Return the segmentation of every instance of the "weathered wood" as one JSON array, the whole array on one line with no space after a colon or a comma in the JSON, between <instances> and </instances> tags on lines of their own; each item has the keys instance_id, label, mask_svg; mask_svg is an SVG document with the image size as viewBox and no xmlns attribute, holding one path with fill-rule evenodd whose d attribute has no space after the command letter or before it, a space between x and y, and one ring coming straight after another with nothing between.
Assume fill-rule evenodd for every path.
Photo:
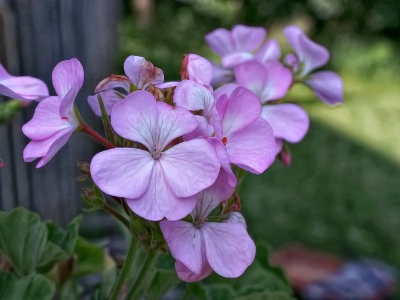
<instances>
[{"instance_id":1,"label":"weathered wood","mask_svg":"<svg viewBox=\"0 0 400 300\"><path fill-rule=\"evenodd\" d=\"M112 73L117 42L117 22L120 14L121 2L114 0L0 0L0 8L7 8L7 20L12 20L5 23L0 20L0 54L1 63L5 64L11 73L29 75L43 79L49 86L51 95L55 93L51 83L51 73L54 66L61 60L76 57L82 62L85 72L85 81L76 101L89 123L96 123L85 99L93 90L98 81ZM6 126L0 126L0 156L4 159L5 167L0 170L0 207L6 209L20 205L36 210L45 218L51 218L61 223L65 223L75 215L81 206L79 195L79 187L75 179L78 175L75 161L82 160L89 161L97 148L95 144L82 136L73 136L66 146L47 165L40 169L35 169L35 163L25 164L22 160L22 152L28 141L21 132L21 126L31 118L35 104L28 108Z\"/></svg>"}]
</instances>

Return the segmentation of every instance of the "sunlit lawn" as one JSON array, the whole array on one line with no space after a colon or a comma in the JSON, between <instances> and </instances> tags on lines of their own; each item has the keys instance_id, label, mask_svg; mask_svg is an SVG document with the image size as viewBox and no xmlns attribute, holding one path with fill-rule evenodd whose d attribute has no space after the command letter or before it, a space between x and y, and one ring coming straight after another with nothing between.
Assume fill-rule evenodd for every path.
<instances>
[{"instance_id":1,"label":"sunlit lawn","mask_svg":"<svg viewBox=\"0 0 400 300\"><path fill-rule=\"evenodd\" d=\"M241 196L250 229L256 239L262 239L276 247L289 243L298 241L319 249L337 253L345 257L372 256L394 264L400 268L400 231L400 107L399 84L361 81L345 77L345 106L330 108L322 104L308 101L313 96L305 89L295 89L291 96L296 100L311 103L306 106L312 117L311 129L302 143L292 146L293 164L291 168L284 167L279 161L262 176L248 175L241 191Z\"/></svg>"}]
</instances>

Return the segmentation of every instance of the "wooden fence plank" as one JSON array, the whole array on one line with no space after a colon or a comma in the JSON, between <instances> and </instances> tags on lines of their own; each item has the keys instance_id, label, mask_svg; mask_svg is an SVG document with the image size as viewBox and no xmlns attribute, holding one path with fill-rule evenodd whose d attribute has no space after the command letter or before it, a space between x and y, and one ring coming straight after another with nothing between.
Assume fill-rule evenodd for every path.
<instances>
[{"instance_id":1,"label":"wooden fence plank","mask_svg":"<svg viewBox=\"0 0 400 300\"><path fill-rule=\"evenodd\" d=\"M54 66L61 60L76 57L82 62L85 72L84 86L78 95L76 103L89 123L99 126L98 119L94 118L86 101L88 95L92 93L98 81L113 72L114 59L117 43L117 26L121 5L120 1L97 0L0 0L0 4L8 3L8 8L14 15L16 28L4 28L4 30L15 30L18 54L13 57L1 53L0 58L7 57L1 64L19 66L18 70L13 70L14 74L31 75L42 79L48 84L50 93L54 94L51 82L51 73ZM74 180L78 175L75 161L82 160L90 161L98 146L79 135L73 136L66 146L43 168L35 169L36 163L25 164L22 160L22 151L28 141L22 134L20 127L32 117L35 104L22 113L7 126L0 126L0 155L10 162L0 172L0 208L7 209L18 204L36 210L43 216L64 224L75 215L82 205L79 196L79 184ZM5 47L4 42L0 40L0 48ZM6 39L5 43L11 43L10 39Z\"/></svg>"}]
</instances>

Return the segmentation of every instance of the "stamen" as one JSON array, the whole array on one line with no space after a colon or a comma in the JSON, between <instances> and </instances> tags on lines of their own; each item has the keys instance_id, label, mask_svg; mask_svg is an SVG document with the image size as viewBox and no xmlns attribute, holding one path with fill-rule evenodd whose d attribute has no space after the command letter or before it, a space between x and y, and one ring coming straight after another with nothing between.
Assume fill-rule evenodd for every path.
<instances>
[{"instance_id":1,"label":"stamen","mask_svg":"<svg viewBox=\"0 0 400 300\"><path fill-rule=\"evenodd\" d=\"M224 145L226 146L228 141L227 138L228 137L223 137L223 139L221 140Z\"/></svg>"}]
</instances>

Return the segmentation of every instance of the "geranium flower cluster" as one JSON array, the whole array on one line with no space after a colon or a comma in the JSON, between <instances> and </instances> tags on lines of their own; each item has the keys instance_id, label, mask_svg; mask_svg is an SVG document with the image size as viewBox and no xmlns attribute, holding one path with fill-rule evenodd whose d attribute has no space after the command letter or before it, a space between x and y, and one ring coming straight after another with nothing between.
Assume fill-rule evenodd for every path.
<instances>
[{"instance_id":1,"label":"geranium flower cluster","mask_svg":"<svg viewBox=\"0 0 400 300\"><path fill-rule=\"evenodd\" d=\"M22 100L39 100L33 119L23 126L22 131L31 141L24 150L24 160L29 162L39 158L38 168L44 166L63 147L74 132L83 131L101 142L107 149L95 155L89 165L92 181L106 194L124 199L127 206L137 215L146 220L159 222L160 228L172 255L176 260L176 270L179 277L187 282L201 280L214 271L224 277L239 277L255 258L255 245L247 232L245 220L240 213L240 201L235 192L238 181L237 175L241 169L256 174L262 174L274 161L276 156L283 153L283 140L294 144L303 138L309 128L309 120L305 111L299 106L282 100L295 81L303 82L311 87L319 98L329 104L342 103L342 83L339 76L329 71L311 72L327 63L330 54L325 48L308 39L300 29L292 26L285 29L285 34L295 53L286 55L283 65L279 60L282 54L276 40L265 40L266 31L262 28L237 25L230 31L217 29L206 36L206 40L213 51L221 56L222 68L195 54L184 55L180 82L164 82L164 72L142 57L130 56L124 62L125 75L112 75L99 83L94 94L87 98L94 113L111 126L106 139L91 129L81 118L74 102L84 80L84 70L76 58L60 62L54 69L52 78L56 96L48 96L47 87L37 79L26 77L14 77L1 69L0 93ZM290 160L286 151L285 163Z\"/></svg>"}]
</instances>

